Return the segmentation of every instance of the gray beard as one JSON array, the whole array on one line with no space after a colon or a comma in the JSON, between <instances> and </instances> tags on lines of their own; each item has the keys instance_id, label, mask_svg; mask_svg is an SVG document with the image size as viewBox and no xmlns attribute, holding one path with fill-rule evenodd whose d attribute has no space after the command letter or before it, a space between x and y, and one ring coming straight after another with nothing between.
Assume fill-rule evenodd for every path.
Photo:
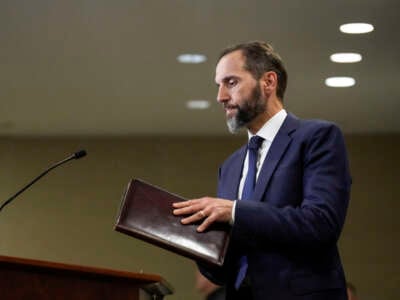
<instances>
[{"instance_id":1,"label":"gray beard","mask_svg":"<svg viewBox=\"0 0 400 300\"><path fill-rule=\"evenodd\" d=\"M265 112L266 108L266 104L261 97L261 90L259 86L256 86L253 90L250 98L244 101L241 107L239 107L236 115L232 117L227 119L227 124L229 131L233 134L238 133L240 129L244 127L250 122L256 118L261 113Z\"/></svg>"},{"instance_id":2,"label":"gray beard","mask_svg":"<svg viewBox=\"0 0 400 300\"><path fill-rule=\"evenodd\" d=\"M235 115L234 117L230 118L228 118L226 122L227 122L228 130L231 132L229 133L235 134L239 132L239 131L243 126L243 124L240 124L238 119L237 119Z\"/></svg>"}]
</instances>

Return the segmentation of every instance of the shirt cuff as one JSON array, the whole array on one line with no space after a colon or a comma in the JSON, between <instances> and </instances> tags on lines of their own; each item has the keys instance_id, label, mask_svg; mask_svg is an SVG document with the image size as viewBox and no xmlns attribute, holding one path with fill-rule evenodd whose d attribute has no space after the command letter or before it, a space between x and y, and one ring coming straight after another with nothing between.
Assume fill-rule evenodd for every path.
<instances>
[{"instance_id":1,"label":"shirt cuff","mask_svg":"<svg viewBox=\"0 0 400 300\"><path fill-rule=\"evenodd\" d=\"M235 218L235 214L236 204L237 200L232 201L234 202L233 204L231 216L230 225L233 225L234 223Z\"/></svg>"}]
</instances>

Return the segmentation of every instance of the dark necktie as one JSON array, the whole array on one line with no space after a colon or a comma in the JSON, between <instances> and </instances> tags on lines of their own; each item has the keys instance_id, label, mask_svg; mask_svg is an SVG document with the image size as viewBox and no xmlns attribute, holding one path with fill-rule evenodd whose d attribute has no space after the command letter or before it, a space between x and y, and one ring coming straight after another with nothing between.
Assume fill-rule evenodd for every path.
<instances>
[{"instance_id":1,"label":"dark necktie","mask_svg":"<svg viewBox=\"0 0 400 300\"><path fill-rule=\"evenodd\" d=\"M264 139L259 136L253 136L250 140L248 144L248 170L243 189L241 199L241 201L246 200L251 200L252 195L254 191L256 180L257 168L257 164L258 150L262 143ZM235 284L235 288L238 290L246 274L248 265L246 256L242 256L240 259L240 267L236 279Z\"/></svg>"}]
</instances>

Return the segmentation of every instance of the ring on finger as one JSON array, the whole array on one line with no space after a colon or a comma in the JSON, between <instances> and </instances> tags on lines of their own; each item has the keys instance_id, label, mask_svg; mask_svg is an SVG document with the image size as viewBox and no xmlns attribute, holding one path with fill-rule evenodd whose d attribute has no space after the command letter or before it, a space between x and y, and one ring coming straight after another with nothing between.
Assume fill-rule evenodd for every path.
<instances>
[{"instance_id":1,"label":"ring on finger","mask_svg":"<svg viewBox=\"0 0 400 300\"><path fill-rule=\"evenodd\" d=\"M207 217L206 216L203 210L202 210L200 211L199 212L200 216L203 218Z\"/></svg>"}]
</instances>

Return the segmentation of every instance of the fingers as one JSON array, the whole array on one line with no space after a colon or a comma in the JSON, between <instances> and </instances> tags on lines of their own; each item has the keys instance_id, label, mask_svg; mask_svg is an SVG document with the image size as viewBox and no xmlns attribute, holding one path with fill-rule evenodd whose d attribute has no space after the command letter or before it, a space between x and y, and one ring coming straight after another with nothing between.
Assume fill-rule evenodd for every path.
<instances>
[{"instance_id":1,"label":"fingers","mask_svg":"<svg viewBox=\"0 0 400 300\"><path fill-rule=\"evenodd\" d=\"M203 222L197 227L197 232L202 232L206 230L212 223L217 222L229 222L231 218L233 202L229 200L216 198L206 197L202 197L204 198L190 200L179 202L173 203L173 214L177 216L184 215L184 217L181 221L182 224L188 224L195 223L201 221Z\"/></svg>"},{"instance_id":2,"label":"fingers","mask_svg":"<svg viewBox=\"0 0 400 300\"><path fill-rule=\"evenodd\" d=\"M185 201L177 202L173 203L173 207L175 208L179 208L186 207L192 205L195 200L189 200Z\"/></svg>"},{"instance_id":3,"label":"fingers","mask_svg":"<svg viewBox=\"0 0 400 300\"><path fill-rule=\"evenodd\" d=\"M211 216L206 217L202 223L197 227L197 231L200 232L204 232L214 221L215 223L215 217L213 215L209 215Z\"/></svg>"},{"instance_id":4,"label":"fingers","mask_svg":"<svg viewBox=\"0 0 400 300\"><path fill-rule=\"evenodd\" d=\"M198 226L196 230L199 232L203 232L204 231L215 221L215 217L212 212L209 216L205 211L206 210L201 210L196 213L188 217L181 220L181 223L185 225L189 224L203 220L203 222Z\"/></svg>"},{"instance_id":5,"label":"fingers","mask_svg":"<svg viewBox=\"0 0 400 300\"><path fill-rule=\"evenodd\" d=\"M187 224L194 223L202 220L207 218L207 217L206 213L202 210L201 210L197 212L188 217L182 219L181 222L181 223L186 225Z\"/></svg>"},{"instance_id":6,"label":"fingers","mask_svg":"<svg viewBox=\"0 0 400 300\"><path fill-rule=\"evenodd\" d=\"M200 211L199 212L200 216L203 218L207 217L206 216L203 210L202 210Z\"/></svg>"},{"instance_id":7,"label":"fingers","mask_svg":"<svg viewBox=\"0 0 400 300\"><path fill-rule=\"evenodd\" d=\"M208 218L208 211L206 207L208 202L205 196L204 198L196 199L173 203L173 214L178 216L181 215L190 215L182 219L181 222L184 225L198 222L204 220L202 224L197 228L197 231L203 231L211 224L209 221L205 222Z\"/></svg>"},{"instance_id":8,"label":"fingers","mask_svg":"<svg viewBox=\"0 0 400 300\"><path fill-rule=\"evenodd\" d=\"M184 215L193 214L199 211L203 208L201 204L200 204L198 200L187 200L189 201L185 201L173 203L173 207L176 208L173 210L173 214L176 215Z\"/></svg>"}]
</instances>

